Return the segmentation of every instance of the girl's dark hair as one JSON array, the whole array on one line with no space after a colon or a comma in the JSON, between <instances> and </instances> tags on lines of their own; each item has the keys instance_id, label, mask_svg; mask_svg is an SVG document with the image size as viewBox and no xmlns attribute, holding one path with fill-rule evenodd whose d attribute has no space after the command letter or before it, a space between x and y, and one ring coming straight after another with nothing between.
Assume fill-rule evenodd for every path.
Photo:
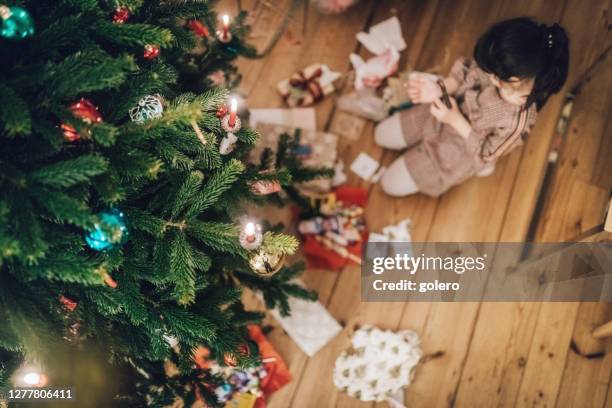
<instances>
[{"instance_id":1,"label":"girl's dark hair","mask_svg":"<svg viewBox=\"0 0 612 408\"><path fill-rule=\"evenodd\" d=\"M521 79L529 79L534 78L534 86L525 106L529 106L534 102L539 110L551 95L559 91L567 79L569 60L569 41L565 30L556 23L550 26L539 24L532 19L523 17L503 21L494 25L479 39L474 50L474 58L481 69L496 76L501 80L507 80L511 77L517 77Z\"/></svg>"}]
</instances>

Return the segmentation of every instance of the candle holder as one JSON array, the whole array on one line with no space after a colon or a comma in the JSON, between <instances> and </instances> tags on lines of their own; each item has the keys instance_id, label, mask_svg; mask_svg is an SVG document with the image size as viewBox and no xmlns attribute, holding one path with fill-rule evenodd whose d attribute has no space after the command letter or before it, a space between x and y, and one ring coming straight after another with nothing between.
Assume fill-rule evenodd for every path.
<instances>
[{"instance_id":1,"label":"candle holder","mask_svg":"<svg viewBox=\"0 0 612 408\"><path fill-rule=\"evenodd\" d=\"M241 121L239 117L237 116L235 117L234 126L232 127L229 122L231 114L227 113L223 118L221 122L222 129L229 133L234 133L238 132L241 128Z\"/></svg>"},{"instance_id":2,"label":"candle holder","mask_svg":"<svg viewBox=\"0 0 612 408\"><path fill-rule=\"evenodd\" d=\"M216 36L219 42L226 44L232 41L232 36L230 32L224 32L224 30L219 30L216 32Z\"/></svg>"}]
</instances>

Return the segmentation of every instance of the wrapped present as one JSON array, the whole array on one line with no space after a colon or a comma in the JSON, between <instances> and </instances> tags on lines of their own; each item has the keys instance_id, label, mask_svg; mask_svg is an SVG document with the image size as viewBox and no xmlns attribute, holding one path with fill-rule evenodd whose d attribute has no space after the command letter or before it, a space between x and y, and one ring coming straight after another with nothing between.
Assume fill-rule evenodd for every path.
<instances>
[{"instance_id":1,"label":"wrapped present","mask_svg":"<svg viewBox=\"0 0 612 408\"><path fill-rule=\"evenodd\" d=\"M213 374L223 377L226 381L214 390L218 400L226 404L225 408L266 408L265 399L273 393L291 381L291 374L282 358L263 334L259 326L251 324L248 328L249 337L257 344L262 363L255 367L239 368L232 365L224 366L209 358L209 350L201 345L194 353L194 360L198 368L208 370Z\"/></svg>"},{"instance_id":2,"label":"wrapped present","mask_svg":"<svg viewBox=\"0 0 612 408\"><path fill-rule=\"evenodd\" d=\"M265 148L269 148L274 152L276 152L280 136L285 133L300 138L300 142L295 153L301 158L302 162L305 166L318 167L327 167L334 168L337 157L337 149L338 137L330 133L309 130L299 129L290 126L259 123L257 129L261 135L259 143L252 149L250 158L252 162L257 162ZM325 192L331 189L332 180L326 178L313 180L300 184L299 188L304 191Z\"/></svg>"},{"instance_id":3,"label":"wrapped present","mask_svg":"<svg viewBox=\"0 0 612 408\"><path fill-rule=\"evenodd\" d=\"M277 89L289 107L309 106L322 99L327 95L335 91L334 82L340 77L340 73L331 71L327 65L321 64L313 64L294 74L289 78L278 83Z\"/></svg>"},{"instance_id":4,"label":"wrapped present","mask_svg":"<svg viewBox=\"0 0 612 408\"><path fill-rule=\"evenodd\" d=\"M339 271L351 262L361 264L362 244L368 240L368 232L363 219L363 214L367 201L367 190L348 186L341 186L334 191L332 199L319 199L315 205L324 216L329 217L333 215L345 219L342 232L326 231L322 228L324 234L304 234L302 249L310 267ZM344 229L351 231L352 236L344 236ZM354 230L358 232L358 237L353 234Z\"/></svg>"}]
</instances>

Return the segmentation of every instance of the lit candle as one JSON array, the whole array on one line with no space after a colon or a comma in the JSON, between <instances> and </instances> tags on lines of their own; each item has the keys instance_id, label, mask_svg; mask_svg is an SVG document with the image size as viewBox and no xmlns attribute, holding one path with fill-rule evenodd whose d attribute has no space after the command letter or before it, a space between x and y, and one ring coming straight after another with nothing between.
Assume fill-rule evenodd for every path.
<instances>
[{"instance_id":1,"label":"lit candle","mask_svg":"<svg viewBox=\"0 0 612 408\"><path fill-rule=\"evenodd\" d=\"M250 243L254 242L256 238L255 233L255 224L251 222L250 222L246 224L245 229L246 240Z\"/></svg>"},{"instance_id":2,"label":"lit candle","mask_svg":"<svg viewBox=\"0 0 612 408\"><path fill-rule=\"evenodd\" d=\"M225 41L228 37L229 33L229 16L226 14L222 16L222 20L223 24L222 31L223 38Z\"/></svg>"},{"instance_id":3,"label":"lit candle","mask_svg":"<svg viewBox=\"0 0 612 408\"><path fill-rule=\"evenodd\" d=\"M235 127L236 118L237 112L237 101L234 97L231 101L230 114L229 120L228 123L231 128Z\"/></svg>"},{"instance_id":4,"label":"lit candle","mask_svg":"<svg viewBox=\"0 0 612 408\"><path fill-rule=\"evenodd\" d=\"M29 386L33 386L37 385L41 381L41 377L39 373L34 372L30 372L23 375L23 382Z\"/></svg>"}]
</instances>

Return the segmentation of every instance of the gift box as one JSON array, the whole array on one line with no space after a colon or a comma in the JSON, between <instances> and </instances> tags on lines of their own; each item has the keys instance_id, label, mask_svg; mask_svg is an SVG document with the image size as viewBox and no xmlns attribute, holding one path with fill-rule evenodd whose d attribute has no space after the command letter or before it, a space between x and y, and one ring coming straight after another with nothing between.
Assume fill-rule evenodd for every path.
<instances>
[{"instance_id":1,"label":"gift box","mask_svg":"<svg viewBox=\"0 0 612 408\"><path fill-rule=\"evenodd\" d=\"M309 106L321 100L326 96L335 91L334 82L340 77L340 73L331 71L327 65L321 64L313 64L294 74L289 78L281 81L277 84L277 88L287 105L291 107L296 107Z\"/></svg>"},{"instance_id":2,"label":"gift box","mask_svg":"<svg viewBox=\"0 0 612 408\"><path fill-rule=\"evenodd\" d=\"M356 262L361 258L363 242L367 242L368 236L368 232L366 228L361 231L361 240L357 241L345 246L332 247L328 241L321 240L318 235L307 234L303 236L303 241L302 249L309 266L313 268L326 269L337 271L341 270L351 262ZM356 206L365 209L367 201L367 190L360 188L345 186L341 186L334 191L336 202L340 202L347 207Z\"/></svg>"},{"instance_id":3,"label":"gift box","mask_svg":"<svg viewBox=\"0 0 612 408\"><path fill-rule=\"evenodd\" d=\"M258 123L257 128L261 136L259 143L253 148L250 154L250 159L253 163L258 161L264 149L268 148L276 152L279 140L281 135L286 133L293 137L299 137L300 142L296 152L305 166L318 167L327 167L334 168L337 157L337 151L338 137L330 133L301 129L289 126L263 123ZM331 189L332 180L327 178L312 180L299 185L300 190L304 191L325 192Z\"/></svg>"},{"instance_id":4,"label":"gift box","mask_svg":"<svg viewBox=\"0 0 612 408\"><path fill-rule=\"evenodd\" d=\"M232 383L232 377L237 377L243 375L244 370L236 367L221 367L214 361L209 359L209 352L207 348L202 346L198 348L194 354L194 360L197 367L213 371L227 378L226 388L221 391L231 395L231 399L226 402L226 407L239 408L265 408L266 404L266 398L279 389L291 381L292 377L286 364L282 358L263 334L260 327L256 325L250 325L247 329L250 338L257 344L261 360L261 365L256 368L259 372L264 372L265 376L259 378L258 386L259 392L255 394L241 390L234 390L230 384ZM216 392L219 397L219 391Z\"/></svg>"}]
</instances>

